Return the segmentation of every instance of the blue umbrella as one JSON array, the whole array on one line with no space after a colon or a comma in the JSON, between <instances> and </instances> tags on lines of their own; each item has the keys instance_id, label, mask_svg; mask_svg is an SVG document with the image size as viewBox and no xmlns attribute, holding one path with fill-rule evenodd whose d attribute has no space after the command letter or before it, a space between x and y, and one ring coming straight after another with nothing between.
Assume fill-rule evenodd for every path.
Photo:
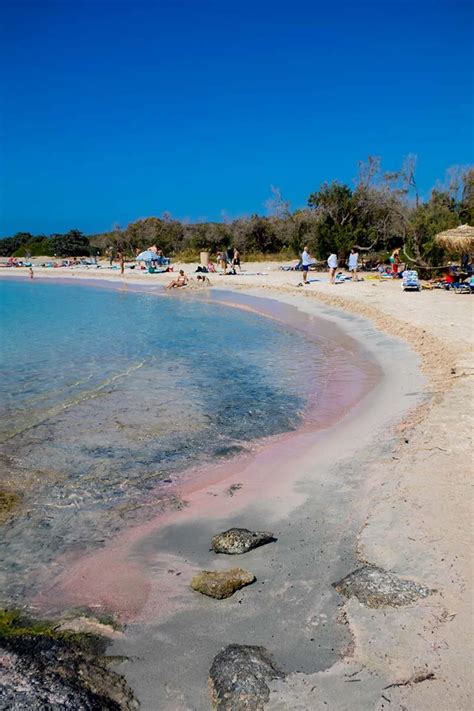
<instances>
[{"instance_id":1,"label":"blue umbrella","mask_svg":"<svg viewBox=\"0 0 474 711\"><path fill-rule=\"evenodd\" d=\"M150 250L146 250L142 252L134 259L137 261L147 261L158 260L158 255L154 252Z\"/></svg>"}]
</instances>

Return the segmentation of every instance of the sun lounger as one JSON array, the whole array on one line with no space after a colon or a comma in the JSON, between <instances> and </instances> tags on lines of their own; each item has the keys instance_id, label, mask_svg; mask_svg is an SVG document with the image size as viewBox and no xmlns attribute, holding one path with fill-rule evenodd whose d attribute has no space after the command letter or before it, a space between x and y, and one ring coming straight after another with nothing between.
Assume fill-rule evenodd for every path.
<instances>
[{"instance_id":1,"label":"sun lounger","mask_svg":"<svg viewBox=\"0 0 474 711\"><path fill-rule=\"evenodd\" d=\"M421 287L417 271L413 270L405 270L402 274L402 283L401 287L403 291L420 291Z\"/></svg>"},{"instance_id":2,"label":"sun lounger","mask_svg":"<svg viewBox=\"0 0 474 711\"><path fill-rule=\"evenodd\" d=\"M459 294L466 293L474 293L474 279L472 276L468 282L462 282L453 284L452 287L455 293Z\"/></svg>"}]
</instances>

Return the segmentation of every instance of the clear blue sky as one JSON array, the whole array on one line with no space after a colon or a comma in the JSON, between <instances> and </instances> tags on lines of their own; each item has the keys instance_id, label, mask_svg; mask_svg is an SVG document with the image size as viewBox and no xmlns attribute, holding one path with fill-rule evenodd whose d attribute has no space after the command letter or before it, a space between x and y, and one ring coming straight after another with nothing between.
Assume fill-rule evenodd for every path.
<instances>
[{"instance_id":1,"label":"clear blue sky","mask_svg":"<svg viewBox=\"0 0 474 711\"><path fill-rule=\"evenodd\" d=\"M356 2L253 0L122 0L2 0L2 75L1 236L21 230L47 234L77 227L88 233L109 229L115 221L123 225L135 219L168 211L178 218L211 219L263 211L273 183L295 207L305 205L308 194L326 180L336 179L352 183L359 161L370 154L382 156L385 169L396 169L406 153L418 154L418 181L425 194L450 165L473 163L472 104L472 2L456 0L379 0Z\"/></svg>"}]
</instances>

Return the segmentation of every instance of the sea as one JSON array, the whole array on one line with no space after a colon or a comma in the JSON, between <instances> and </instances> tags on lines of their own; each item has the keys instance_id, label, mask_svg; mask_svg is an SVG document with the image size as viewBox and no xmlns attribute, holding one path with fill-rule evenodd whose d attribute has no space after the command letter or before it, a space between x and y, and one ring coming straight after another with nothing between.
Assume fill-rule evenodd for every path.
<instances>
[{"instance_id":1,"label":"sea","mask_svg":"<svg viewBox=\"0 0 474 711\"><path fill-rule=\"evenodd\" d=\"M350 381L350 355L342 348L329 348L327 336L319 338L317 329L293 328L288 323L242 303L220 300L218 293L167 293L160 288L140 289L97 284L9 279L0 280L1 327L0 394L0 461L1 489L20 494L19 510L2 526L5 602L21 603L58 571L63 556L100 547L124 526L156 513L168 505L185 506L185 502L156 494L185 473L250 451L267 438L296 429L315 414L330 373L343 373Z\"/></svg>"}]
</instances>

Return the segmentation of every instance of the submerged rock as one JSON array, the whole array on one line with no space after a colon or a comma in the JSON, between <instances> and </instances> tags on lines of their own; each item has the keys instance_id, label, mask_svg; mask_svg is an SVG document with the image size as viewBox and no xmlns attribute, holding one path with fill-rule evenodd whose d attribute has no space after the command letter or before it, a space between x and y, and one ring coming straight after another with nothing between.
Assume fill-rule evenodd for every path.
<instances>
[{"instance_id":1,"label":"submerged rock","mask_svg":"<svg viewBox=\"0 0 474 711\"><path fill-rule=\"evenodd\" d=\"M0 523L3 523L9 519L12 515L14 510L20 505L22 498L20 494L10 491L0 490Z\"/></svg>"},{"instance_id":2,"label":"submerged rock","mask_svg":"<svg viewBox=\"0 0 474 711\"><path fill-rule=\"evenodd\" d=\"M131 690L121 676L107 668L108 661L104 654L107 643L98 636L56 631L50 622L34 622L17 612L6 611L0 614L0 653L2 660L0 680L0 707L14 711L93 711L99 709L106 711L130 711L140 708Z\"/></svg>"},{"instance_id":3,"label":"submerged rock","mask_svg":"<svg viewBox=\"0 0 474 711\"><path fill-rule=\"evenodd\" d=\"M240 568L233 568L226 571L202 571L195 576L191 582L191 587L195 590L205 595L219 599L228 598L236 591L243 587L252 583L256 580L255 576L251 573Z\"/></svg>"},{"instance_id":4,"label":"submerged rock","mask_svg":"<svg viewBox=\"0 0 474 711\"><path fill-rule=\"evenodd\" d=\"M384 606L400 607L414 602L421 598L425 598L436 591L420 585L410 580L406 580L375 566L363 566L332 585L337 592L347 597L355 597L363 604L372 608L378 608Z\"/></svg>"},{"instance_id":5,"label":"submerged rock","mask_svg":"<svg viewBox=\"0 0 474 711\"><path fill-rule=\"evenodd\" d=\"M105 623L93 618L85 616L80 616L66 619L58 624L55 628L55 632L72 632L99 635L113 639L116 638L120 638L123 634L117 627L109 623Z\"/></svg>"},{"instance_id":6,"label":"submerged rock","mask_svg":"<svg viewBox=\"0 0 474 711\"><path fill-rule=\"evenodd\" d=\"M216 553L237 554L241 554L247 552L252 549L272 541L276 540L271 532L259 532L253 531L243 528L232 528L217 534L212 539L212 547Z\"/></svg>"},{"instance_id":7,"label":"submerged rock","mask_svg":"<svg viewBox=\"0 0 474 711\"><path fill-rule=\"evenodd\" d=\"M213 453L215 457L228 457L232 455L240 454L241 452L245 451L245 447L238 445L234 445L230 444L232 445L227 445L216 448Z\"/></svg>"},{"instance_id":8,"label":"submerged rock","mask_svg":"<svg viewBox=\"0 0 474 711\"><path fill-rule=\"evenodd\" d=\"M285 679L285 674L277 668L267 650L263 647L231 644L222 651L215 657L210 670L209 683L211 697L214 707L221 711L260 711L269 699L269 682L276 679Z\"/></svg>"}]
</instances>

